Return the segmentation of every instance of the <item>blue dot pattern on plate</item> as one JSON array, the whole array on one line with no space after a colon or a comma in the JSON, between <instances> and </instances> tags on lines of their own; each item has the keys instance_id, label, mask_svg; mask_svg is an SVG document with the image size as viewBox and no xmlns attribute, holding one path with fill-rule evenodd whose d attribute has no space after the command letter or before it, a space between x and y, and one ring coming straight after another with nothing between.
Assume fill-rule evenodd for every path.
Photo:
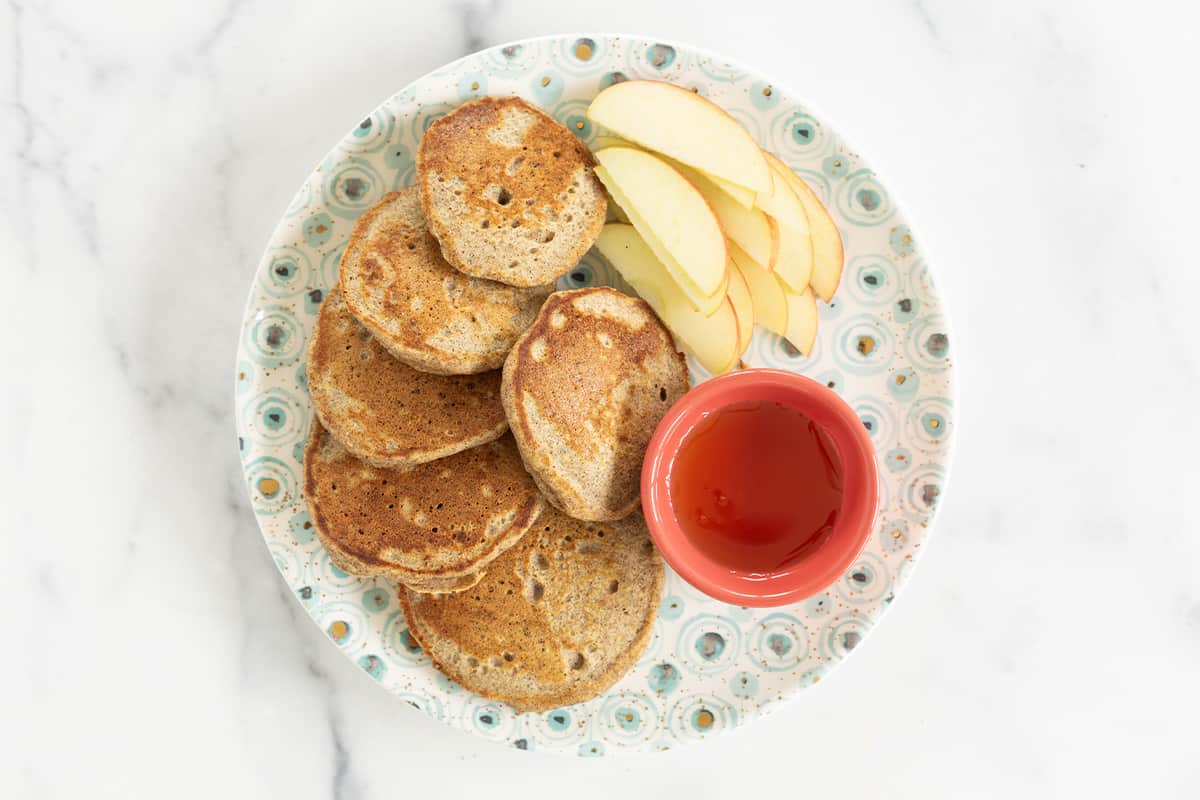
<instances>
[{"instance_id":1,"label":"blue dot pattern on plate","mask_svg":"<svg viewBox=\"0 0 1200 800\"><path fill-rule=\"evenodd\" d=\"M944 305L918 237L878 174L827 123L802 106L785 86L722 59L669 41L590 34L523 41L471 55L413 83L360 120L346 120L348 133L299 189L269 243L254 279L243 319L235 370L236 439L247 492L272 557L296 598L330 640L381 686L414 708L459 729L517 748L599 756L630 750L662 750L728 730L817 681L860 643L902 586L925 545L943 493L949 449L955 432L954 346ZM319 304L338 281L338 263L356 219L385 193L412 184L419 137L430 124L465 100L486 95L519 95L548 111L587 144L598 134L586 116L587 103L602 88L629 79L667 80L718 102L810 185L836 220L845 245L844 279L832 304L819 304L820 329L814 354L804 358L779 337L759 330L747 355L749 365L801 372L821 381L848 400L876 445L882 500L873 534L858 561L827 591L787 608L745 609L711 601L670 571L649 647L634 669L592 701L540 714L518 714L503 704L477 697L437 673L408 628L389 583L356 578L335 567L321 547L302 495L304 445L312 417L303 356ZM560 288L609 284L626 289L604 260L592 253L559 281Z\"/></svg>"}]
</instances>

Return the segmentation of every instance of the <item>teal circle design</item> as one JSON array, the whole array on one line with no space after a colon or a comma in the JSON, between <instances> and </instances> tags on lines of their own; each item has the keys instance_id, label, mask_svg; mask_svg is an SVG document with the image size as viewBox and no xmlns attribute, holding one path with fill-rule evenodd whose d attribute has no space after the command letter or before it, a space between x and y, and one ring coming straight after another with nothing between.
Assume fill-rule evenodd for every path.
<instances>
[{"instance_id":1,"label":"teal circle design","mask_svg":"<svg viewBox=\"0 0 1200 800\"><path fill-rule=\"evenodd\" d=\"M324 212L319 212L309 216L304 222L302 230L304 241L313 248L320 248L331 239L334 231L334 224L331 216Z\"/></svg>"},{"instance_id":2,"label":"teal circle design","mask_svg":"<svg viewBox=\"0 0 1200 800\"><path fill-rule=\"evenodd\" d=\"M908 401L917 395L920 385L920 376L910 367L906 367L888 375L886 379L886 387L888 392L895 400L903 402Z\"/></svg>"},{"instance_id":3,"label":"teal circle design","mask_svg":"<svg viewBox=\"0 0 1200 800\"><path fill-rule=\"evenodd\" d=\"M540 41L527 41L498 47L485 51L477 56L480 67L492 77L501 78L517 78L537 68L543 61L543 51L544 43Z\"/></svg>"},{"instance_id":4,"label":"teal circle design","mask_svg":"<svg viewBox=\"0 0 1200 800\"><path fill-rule=\"evenodd\" d=\"M540 736L543 740L554 741L568 741L580 735L586 726L582 724L582 720L577 720L571 709L561 708L539 714L533 718L534 725L532 727Z\"/></svg>"},{"instance_id":5,"label":"teal circle design","mask_svg":"<svg viewBox=\"0 0 1200 800\"><path fill-rule=\"evenodd\" d=\"M889 244L896 255L902 257L908 257L912 255L916 252L916 248L910 227L904 224L896 226L890 230L888 237Z\"/></svg>"},{"instance_id":6,"label":"teal circle design","mask_svg":"<svg viewBox=\"0 0 1200 800\"><path fill-rule=\"evenodd\" d=\"M912 453L909 449L902 447L895 447L888 451L885 457L885 463L890 471L897 473L902 473L911 467L913 458Z\"/></svg>"},{"instance_id":7,"label":"teal circle design","mask_svg":"<svg viewBox=\"0 0 1200 800\"><path fill-rule=\"evenodd\" d=\"M904 297L897 300L893 303L893 319L898 323L905 324L910 322L917 317L921 309L921 304L920 300L910 297Z\"/></svg>"},{"instance_id":8,"label":"teal circle design","mask_svg":"<svg viewBox=\"0 0 1200 800\"><path fill-rule=\"evenodd\" d=\"M311 284L312 278L311 262L307 254L298 247L284 246L274 249L270 256L270 261L265 270L260 273L259 287L268 295L275 298L284 298L302 291Z\"/></svg>"},{"instance_id":9,"label":"teal circle design","mask_svg":"<svg viewBox=\"0 0 1200 800\"><path fill-rule=\"evenodd\" d=\"M809 651L808 632L803 622L797 617L791 614L782 612L771 614L763 618L755 627L754 637L751 641L748 653L753 665L769 672L779 672L794 669L807 658Z\"/></svg>"},{"instance_id":10,"label":"teal circle design","mask_svg":"<svg viewBox=\"0 0 1200 800\"><path fill-rule=\"evenodd\" d=\"M944 480L944 470L940 465L928 464L918 469L908 477L904 486L903 497L905 512L917 517L927 517L934 512L941 497Z\"/></svg>"},{"instance_id":11,"label":"teal circle design","mask_svg":"<svg viewBox=\"0 0 1200 800\"><path fill-rule=\"evenodd\" d=\"M657 734L658 710L653 700L641 693L621 692L612 694L603 700L595 717L595 732L602 740L627 747L634 743L648 740L652 735Z\"/></svg>"},{"instance_id":12,"label":"teal circle design","mask_svg":"<svg viewBox=\"0 0 1200 800\"><path fill-rule=\"evenodd\" d=\"M547 108L557 103L562 96L565 85L563 78L557 72L546 70L534 74L529 87L536 105Z\"/></svg>"},{"instance_id":13,"label":"teal circle design","mask_svg":"<svg viewBox=\"0 0 1200 800\"><path fill-rule=\"evenodd\" d=\"M392 663L402 666L423 666L428 664L428 659L410 632L402 611L397 610L388 616L383 626L381 635L384 653Z\"/></svg>"},{"instance_id":14,"label":"teal circle design","mask_svg":"<svg viewBox=\"0 0 1200 800\"><path fill-rule=\"evenodd\" d=\"M663 749L755 717L820 678L857 642L892 599L923 551L943 483L955 415L932 400L954 398L954 366L947 326L927 327L947 313L906 218L851 148L769 77L754 74L683 46L644 38L583 34L499 47L461 59L396 94L366 119L347 120L349 132L294 195L259 264L239 339L235 411L240 461L269 552L301 604L328 633L334 620L343 651L390 693L455 727L521 748L572 753ZM879 460L881 511L876 527L856 566L870 565L872 572L793 606L766 611L725 606L701 594L668 570L666 600L632 671L602 695L564 710L571 724L552 732L541 714L513 715L478 731L475 712L490 704L436 671L410 634L389 582L351 577L332 564L315 536L301 492L304 436L312 418L304 361L305 346L320 302L338 282L338 263L355 221L374 196L413 184L418 139L431 122L473 95L518 96L539 103L588 143L600 129L586 120L586 105L600 88L625 78L665 79L722 105L812 188L838 221L846 256L842 286L831 304L817 304L821 327L814 353L801 358L776 336L758 330L745 359L748 364L799 371L828 383L870 422ZM859 354L841 341L866 314L888 330L892 359L878 372L855 373L842 362ZM807 657L791 669L768 670L752 655L760 649L782 662L799 657L800 649L786 631L758 627L774 613L794 618L804 626ZM559 285L611 285L630 291L604 260L593 252L582 259L583 281L564 276ZM720 617L735 633L694 625L707 616ZM267 417L277 390L288 395L283 414ZM579 58L572 46L579 37L593 40ZM255 482L264 479L270 491L255 497ZM698 699L707 704L682 712L683 705ZM655 67L645 56L656 52L662 56ZM701 382L707 374L696 368L691 380ZM935 438L943 423L951 436ZM880 562L890 574L878 579Z\"/></svg>"},{"instance_id":15,"label":"teal circle design","mask_svg":"<svg viewBox=\"0 0 1200 800\"><path fill-rule=\"evenodd\" d=\"M819 619L827 617L833 612L833 603L828 592L823 592L806 600L804 604L805 616Z\"/></svg>"},{"instance_id":16,"label":"teal circle design","mask_svg":"<svg viewBox=\"0 0 1200 800\"><path fill-rule=\"evenodd\" d=\"M871 627L870 620L859 612L852 612L831 618L830 622L823 628L818 637L820 657L825 660L840 660L859 645Z\"/></svg>"},{"instance_id":17,"label":"teal circle design","mask_svg":"<svg viewBox=\"0 0 1200 800\"><path fill-rule=\"evenodd\" d=\"M682 676L678 667L668 662L663 662L654 665L649 671L647 678L647 684L652 691L661 696L666 696L670 694L679 686Z\"/></svg>"},{"instance_id":18,"label":"teal circle design","mask_svg":"<svg viewBox=\"0 0 1200 800\"><path fill-rule=\"evenodd\" d=\"M284 542L273 542L268 548L277 567L281 574L289 584L293 582L303 575L299 555Z\"/></svg>"},{"instance_id":19,"label":"teal circle design","mask_svg":"<svg viewBox=\"0 0 1200 800\"><path fill-rule=\"evenodd\" d=\"M605 63L611 46L605 37L584 37L564 38L558 41L555 48L555 63L566 72L574 76L586 77L593 73L598 63Z\"/></svg>"},{"instance_id":20,"label":"teal circle design","mask_svg":"<svg viewBox=\"0 0 1200 800\"><path fill-rule=\"evenodd\" d=\"M905 438L913 443L919 449L927 453L935 453L941 450L945 439L953 435L953 419L950 399L939 397L926 397L917 400L910 408L906 419Z\"/></svg>"},{"instance_id":21,"label":"teal circle design","mask_svg":"<svg viewBox=\"0 0 1200 800\"><path fill-rule=\"evenodd\" d=\"M382 679L387 671L387 664L380 656L372 654L366 654L357 658L357 664L369 675L377 681Z\"/></svg>"},{"instance_id":22,"label":"teal circle design","mask_svg":"<svg viewBox=\"0 0 1200 800\"><path fill-rule=\"evenodd\" d=\"M682 626L675 649L680 666L686 671L702 675L720 673L730 668L734 663L740 650L742 633L739 625L728 617L705 613L693 616Z\"/></svg>"},{"instance_id":23,"label":"teal circle design","mask_svg":"<svg viewBox=\"0 0 1200 800\"><path fill-rule=\"evenodd\" d=\"M876 316L869 314L859 314L842 321L835 335L836 340L833 350L834 357L840 367L846 372L860 376L876 374L886 371L893 361L895 353L895 341L888 327Z\"/></svg>"},{"instance_id":24,"label":"teal circle design","mask_svg":"<svg viewBox=\"0 0 1200 800\"><path fill-rule=\"evenodd\" d=\"M348 153L366 154L385 150L394 133L396 120L387 103L377 108L355 126L343 140L343 147Z\"/></svg>"},{"instance_id":25,"label":"teal circle design","mask_svg":"<svg viewBox=\"0 0 1200 800\"><path fill-rule=\"evenodd\" d=\"M597 91L601 91L604 89L616 84L630 79L626 73L619 71L614 71L603 74L598 83Z\"/></svg>"},{"instance_id":26,"label":"teal circle design","mask_svg":"<svg viewBox=\"0 0 1200 800\"><path fill-rule=\"evenodd\" d=\"M763 81L756 81L749 86L748 93L750 101L757 110L764 111L769 111L774 109L779 105L781 96L770 83Z\"/></svg>"},{"instance_id":27,"label":"teal circle design","mask_svg":"<svg viewBox=\"0 0 1200 800\"><path fill-rule=\"evenodd\" d=\"M508 708L498 703L487 703L479 705L475 705L470 708L470 720L475 729L487 738L493 739L502 738L506 729L513 723L513 712Z\"/></svg>"},{"instance_id":28,"label":"teal circle design","mask_svg":"<svg viewBox=\"0 0 1200 800\"><path fill-rule=\"evenodd\" d=\"M323 586L335 587L341 589L351 590L358 589L361 584L361 579L348 574L336 566L329 557L328 553L322 549L319 553L314 556L315 571L317 578Z\"/></svg>"},{"instance_id":29,"label":"teal circle design","mask_svg":"<svg viewBox=\"0 0 1200 800\"><path fill-rule=\"evenodd\" d=\"M384 588L378 587L365 591L362 596L362 604L365 610L369 613L379 613L387 610L390 604L391 598L391 592Z\"/></svg>"},{"instance_id":30,"label":"teal circle design","mask_svg":"<svg viewBox=\"0 0 1200 800\"><path fill-rule=\"evenodd\" d=\"M729 681L729 686L731 694L738 699L747 700L752 699L757 693L759 684L758 679L754 673L745 671L740 671L731 677Z\"/></svg>"},{"instance_id":31,"label":"teal circle design","mask_svg":"<svg viewBox=\"0 0 1200 800\"><path fill-rule=\"evenodd\" d=\"M332 213L344 218L354 220L380 200L385 192L385 181L369 159L347 158L333 166L323 186L323 194L325 205Z\"/></svg>"},{"instance_id":32,"label":"teal circle design","mask_svg":"<svg viewBox=\"0 0 1200 800\"><path fill-rule=\"evenodd\" d=\"M581 744L578 749L577 754L581 757L599 757L605 755L605 743L593 740Z\"/></svg>"},{"instance_id":33,"label":"teal circle design","mask_svg":"<svg viewBox=\"0 0 1200 800\"><path fill-rule=\"evenodd\" d=\"M667 724L670 732L677 741L697 740L726 730L737 724L737 711L730 702L715 696L693 696L681 698L667 714Z\"/></svg>"},{"instance_id":34,"label":"teal circle design","mask_svg":"<svg viewBox=\"0 0 1200 800\"><path fill-rule=\"evenodd\" d=\"M243 331L243 347L245 355L261 366L272 368L285 367L295 362L303 354L305 330L288 306L277 305L263 307L246 324Z\"/></svg>"},{"instance_id":35,"label":"teal circle design","mask_svg":"<svg viewBox=\"0 0 1200 800\"><path fill-rule=\"evenodd\" d=\"M457 107L456 103L443 102L424 105L420 107L411 124L411 139L415 142L420 142L428 128L438 119L444 116Z\"/></svg>"},{"instance_id":36,"label":"teal circle design","mask_svg":"<svg viewBox=\"0 0 1200 800\"><path fill-rule=\"evenodd\" d=\"M383 161L385 167L389 169L394 173L402 173L413 168L415 159L409 147L404 142L391 142L384 152Z\"/></svg>"},{"instance_id":37,"label":"teal circle design","mask_svg":"<svg viewBox=\"0 0 1200 800\"><path fill-rule=\"evenodd\" d=\"M890 570L881 558L871 552L864 552L835 585L838 594L844 602L856 606L862 606L877 603L891 590L892 584Z\"/></svg>"},{"instance_id":38,"label":"teal circle design","mask_svg":"<svg viewBox=\"0 0 1200 800\"><path fill-rule=\"evenodd\" d=\"M852 407L867 431L877 449L886 443L892 441L897 432L895 415L890 405L882 402L876 395L869 395L858 399L852 403Z\"/></svg>"},{"instance_id":39,"label":"teal circle design","mask_svg":"<svg viewBox=\"0 0 1200 800\"><path fill-rule=\"evenodd\" d=\"M246 481L255 513L264 516L273 516L289 508L297 498L295 476L290 466L283 461L273 456L261 456L249 462L244 466Z\"/></svg>"},{"instance_id":40,"label":"teal circle design","mask_svg":"<svg viewBox=\"0 0 1200 800\"><path fill-rule=\"evenodd\" d=\"M288 522L288 529L296 543L303 545L307 544L313 541L315 534L315 530L314 523L308 510L305 508L294 513L290 518Z\"/></svg>"},{"instance_id":41,"label":"teal circle design","mask_svg":"<svg viewBox=\"0 0 1200 800\"><path fill-rule=\"evenodd\" d=\"M262 393L250 397L242 410L242 419L246 426L246 434L253 442L264 445L278 445L305 439L307 434L307 410L300 400L290 393L280 388L271 388Z\"/></svg>"},{"instance_id":42,"label":"teal circle design","mask_svg":"<svg viewBox=\"0 0 1200 800\"><path fill-rule=\"evenodd\" d=\"M910 268L908 282L910 293L921 301L927 308L926 315L938 313L936 309L939 303L936 293L935 283L926 263L920 259L915 259Z\"/></svg>"},{"instance_id":43,"label":"teal circle design","mask_svg":"<svg viewBox=\"0 0 1200 800\"><path fill-rule=\"evenodd\" d=\"M488 83L487 76L481 72L472 72L460 78L457 84L457 92L460 102L465 102L487 96L488 92Z\"/></svg>"},{"instance_id":44,"label":"teal circle design","mask_svg":"<svg viewBox=\"0 0 1200 800\"><path fill-rule=\"evenodd\" d=\"M862 226L879 225L893 215L894 208L889 195L871 170L860 169L839 182L836 197L837 208L842 217L852 224Z\"/></svg>"},{"instance_id":45,"label":"teal circle design","mask_svg":"<svg viewBox=\"0 0 1200 800\"><path fill-rule=\"evenodd\" d=\"M348 243L342 242L323 256L320 265L320 271L323 292L331 291L339 285L339 268L341 257Z\"/></svg>"},{"instance_id":46,"label":"teal circle design","mask_svg":"<svg viewBox=\"0 0 1200 800\"><path fill-rule=\"evenodd\" d=\"M908 520L898 517L884 520L879 524L877 536L881 544L881 548L884 552L893 553L905 550L910 542Z\"/></svg>"},{"instance_id":47,"label":"teal circle design","mask_svg":"<svg viewBox=\"0 0 1200 800\"><path fill-rule=\"evenodd\" d=\"M909 361L924 372L935 373L947 369L950 364L949 356L950 342L947 324L943 318L936 316L926 316L910 325L905 341L904 350Z\"/></svg>"},{"instance_id":48,"label":"teal circle design","mask_svg":"<svg viewBox=\"0 0 1200 800\"><path fill-rule=\"evenodd\" d=\"M588 104L587 100L571 99L562 102L553 108L551 115L581 140L590 146L594 139L596 129L586 115Z\"/></svg>"},{"instance_id":49,"label":"teal circle design","mask_svg":"<svg viewBox=\"0 0 1200 800\"><path fill-rule=\"evenodd\" d=\"M821 169L825 176L832 179L837 179L842 178L848 174L851 167L851 159L844 153L835 153L824 158L821 164Z\"/></svg>"},{"instance_id":50,"label":"teal circle design","mask_svg":"<svg viewBox=\"0 0 1200 800\"><path fill-rule=\"evenodd\" d=\"M664 620L673 621L678 619L684 614L685 604L683 598L677 595L666 595L661 602L659 608L658 616Z\"/></svg>"},{"instance_id":51,"label":"teal circle design","mask_svg":"<svg viewBox=\"0 0 1200 800\"><path fill-rule=\"evenodd\" d=\"M778 153L783 161L799 160L810 161L824 154L830 145L832 140L822 124L805 111L797 110L785 112L776 116L771 123L772 140L778 147Z\"/></svg>"},{"instance_id":52,"label":"teal circle design","mask_svg":"<svg viewBox=\"0 0 1200 800\"><path fill-rule=\"evenodd\" d=\"M445 710L442 701L436 697L423 692L399 692L396 696L400 700L413 708L439 720L445 719Z\"/></svg>"},{"instance_id":53,"label":"teal circle design","mask_svg":"<svg viewBox=\"0 0 1200 800\"><path fill-rule=\"evenodd\" d=\"M850 291L856 301L864 305L875 306L888 305L902 289L900 271L890 259L882 255L865 255L856 257L849 262L844 270L843 287Z\"/></svg>"},{"instance_id":54,"label":"teal circle design","mask_svg":"<svg viewBox=\"0 0 1200 800\"><path fill-rule=\"evenodd\" d=\"M367 627L366 617L358 603L342 600L331 600L314 608L312 614L326 635L339 647L352 648L359 646L364 641Z\"/></svg>"}]
</instances>

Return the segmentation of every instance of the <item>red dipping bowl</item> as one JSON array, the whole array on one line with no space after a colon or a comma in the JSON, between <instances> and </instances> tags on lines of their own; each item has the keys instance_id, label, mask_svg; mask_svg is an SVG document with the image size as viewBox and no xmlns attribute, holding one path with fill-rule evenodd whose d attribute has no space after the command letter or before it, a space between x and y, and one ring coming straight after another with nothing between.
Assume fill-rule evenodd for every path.
<instances>
[{"instance_id":1,"label":"red dipping bowl","mask_svg":"<svg viewBox=\"0 0 1200 800\"><path fill-rule=\"evenodd\" d=\"M837 394L820 383L794 373L769 369L746 369L708 380L687 393L660 421L646 451L641 478L642 507L651 536L667 563L690 584L715 599L741 606L766 607L790 604L816 594L831 585L854 564L872 530L877 506L877 474L873 444L859 417ZM766 574L743 572L713 560L690 541L677 520L669 488L672 465L683 441L709 415L729 405L746 401L769 401L791 406L809 417L829 435L841 461L843 484L841 511L827 540L814 552L781 569ZM802 486L797 491L796 503L804 503Z\"/></svg>"}]
</instances>

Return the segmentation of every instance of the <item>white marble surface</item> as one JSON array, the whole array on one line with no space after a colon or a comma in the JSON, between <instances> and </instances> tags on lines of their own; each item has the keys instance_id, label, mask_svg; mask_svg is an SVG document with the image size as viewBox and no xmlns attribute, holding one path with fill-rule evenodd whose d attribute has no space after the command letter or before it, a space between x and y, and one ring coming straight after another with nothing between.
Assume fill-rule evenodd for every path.
<instances>
[{"instance_id":1,"label":"white marble surface","mask_svg":"<svg viewBox=\"0 0 1200 800\"><path fill-rule=\"evenodd\" d=\"M490 798L722 796L1145 796L1200 796L1200 521L1195 500L1200 359L1195 328L1197 185L1194 14L1151 2L664 3L618 0L596 14L566 2L377 3L349 0L298 7L274 0L195 0L187 3L12 0L0 7L0 272L8 300L0 317L0 493L8 564L0 655L0 797L115 796L373 798L475 785ZM518 753L456 733L392 700L331 646L290 597L261 543L240 481L231 416L231 378L241 305L262 247L300 180L353 122L406 82L474 48L526 36L589 29L646 33L715 48L796 88L856 143L904 200L950 298L962 392L958 456L934 540L914 581L859 653L824 683L768 718L715 741L662 755L590 761Z\"/></svg>"}]
</instances>

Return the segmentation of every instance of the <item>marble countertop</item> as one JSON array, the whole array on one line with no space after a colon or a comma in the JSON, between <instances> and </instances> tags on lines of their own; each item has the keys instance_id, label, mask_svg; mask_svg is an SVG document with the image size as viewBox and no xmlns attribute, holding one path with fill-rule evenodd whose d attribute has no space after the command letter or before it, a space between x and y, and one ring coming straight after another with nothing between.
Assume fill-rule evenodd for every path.
<instances>
[{"instance_id":1,"label":"marble countertop","mask_svg":"<svg viewBox=\"0 0 1200 800\"><path fill-rule=\"evenodd\" d=\"M1200 294L1194 251L1199 114L1184 76L1194 73L1193 23L1167 4L913 2L848 4L606 1L602 15L563 2L285 3L274 0L201 0L179 3L12 0L0 9L0 259L5 291L0 437L4 545L15 568L2 611L0 796L13 797L123 796L377 798L467 781L490 797L751 796L757 791L815 796L1200 796L1200 578L1200 521L1194 501L1200 365L1191 304ZM243 298L264 243L300 181L353 121L409 80L478 47L536 34L599 29L652 34L711 48L789 83L839 126L898 191L928 248L954 316L962 409L957 457L934 539L916 578L866 645L820 687L730 736L660 755L588 761L514 752L455 732L395 702L335 650L290 597L256 532L234 450L230 378Z\"/></svg>"}]
</instances>

